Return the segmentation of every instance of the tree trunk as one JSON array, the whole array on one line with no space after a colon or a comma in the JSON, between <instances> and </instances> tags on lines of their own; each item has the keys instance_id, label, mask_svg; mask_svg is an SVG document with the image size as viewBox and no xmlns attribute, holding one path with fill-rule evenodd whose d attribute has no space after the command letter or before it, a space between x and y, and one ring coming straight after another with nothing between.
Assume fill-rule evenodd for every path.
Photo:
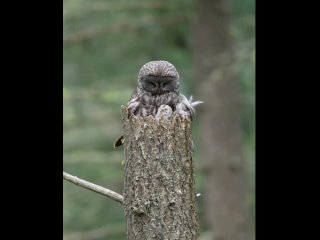
<instances>
[{"instance_id":1,"label":"tree trunk","mask_svg":"<svg viewBox=\"0 0 320 240\"><path fill-rule=\"evenodd\" d=\"M128 120L126 108L124 109L123 116L125 139L125 169L124 192L124 203L127 227L127 239L132 240L158 239L165 240L183 240L188 239L192 240L197 239L199 233L195 199L196 197L193 173L193 150L191 130L191 122L187 120L181 120L178 118L174 118L170 121L163 120L157 121L154 117L149 116L144 119L139 117L132 117Z\"/></svg>"},{"instance_id":2,"label":"tree trunk","mask_svg":"<svg viewBox=\"0 0 320 240\"><path fill-rule=\"evenodd\" d=\"M240 114L241 109L239 83L235 76L233 68L233 47L230 32L230 18L228 1L224 0L197 0L197 15L194 32L195 54L197 77L200 86L199 90L204 102L202 120L202 145L203 149L202 154L204 163L205 175L205 191L203 195L205 199L205 213L209 229L213 232L214 240L249 240L247 229L248 225L247 207L245 202L246 196L245 167L243 155L242 132Z\"/></svg>"}]
</instances>

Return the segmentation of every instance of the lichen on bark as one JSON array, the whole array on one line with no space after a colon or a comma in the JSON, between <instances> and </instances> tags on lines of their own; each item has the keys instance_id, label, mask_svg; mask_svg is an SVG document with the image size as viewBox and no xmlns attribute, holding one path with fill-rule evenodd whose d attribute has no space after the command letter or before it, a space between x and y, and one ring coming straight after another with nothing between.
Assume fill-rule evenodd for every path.
<instances>
[{"instance_id":1,"label":"lichen on bark","mask_svg":"<svg viewBox=\"0 0 320 240\"><path fill-rule=\"evenodd\" d=\"M124 203L127 227L127 239L132 240L156 239L167 240L197 239L199 231L196 204L195 200L196 196L193 169L193 149L191 129L191 121L187 119L182 119L175 117L169 120L162 119L158 120L151 116L145 118L132 116L128 118L127 109L123 109L125 164L124 197Z\"/></svg>"}]
</instances>

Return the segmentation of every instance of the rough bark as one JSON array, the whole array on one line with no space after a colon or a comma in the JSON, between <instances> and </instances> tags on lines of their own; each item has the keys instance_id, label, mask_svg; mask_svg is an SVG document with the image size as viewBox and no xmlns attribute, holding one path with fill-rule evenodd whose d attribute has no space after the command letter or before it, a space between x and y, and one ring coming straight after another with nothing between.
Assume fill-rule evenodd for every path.
<instances>
[{"instance_id":1,"label":"rough bark","mask_svg":"<svg viewBox=\"0 0 320 240\"><path fill-rule=\"evenodd\" d=\"M202 120L201 118L203 132L201 133L203 150L202 154L204 162L205 176L205 213L209 229L213 232L215 240L248 240L248 224L247 207L245 201L246 197L245 166L243 155L242 132L240 115L241 107L239 84L233 70L233 45L230 30L230 24L229 1L225 0L197 0L197 16L194 29L195 57L196 62L197 78L200 88L199 90L204 102Z\"/></svg>"},{"instance_id":2,"label":"rough bark","mask_svg":"<svg viewBox=\"0 0 320 240\"><path fill-rule=\"evenodd\" d=\"M170 121L164 120L157 121L154 117L150 116L144 119L139 117L132 117L128 120L126 109L124 109L123 114L125 140L124 144L125 148L125 169L124 192L124 203L127 227L127 239L132 240L156 239L167 240L197 239L199 233L195 199L196 195L193 172L193 150L191 130L191 121L174 118Z\"/></svg>"}]
</instances>

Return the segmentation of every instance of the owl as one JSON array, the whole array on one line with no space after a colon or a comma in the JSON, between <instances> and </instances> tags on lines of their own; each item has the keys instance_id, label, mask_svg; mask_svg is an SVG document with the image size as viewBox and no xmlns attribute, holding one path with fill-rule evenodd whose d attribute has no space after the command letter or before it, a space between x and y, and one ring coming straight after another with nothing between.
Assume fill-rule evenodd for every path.
<instances>
[{"instance_id":1,"label":"owl","mask_svg":"<svg viewBox=\"0 0 320 240\"><path fill-rule=\"evenodd\" d=\"M138 76L138 84L132 95L130 100L127 105L128 113L128 117L135 116L145 117L150 115L155 117L157 120L164 119L168 120L175 116L192 120L195 114L195 108L203 102L199 101L193 101L192 96L188 99L180 93L180 79L179 74L174 65L167 61L158 60L160 61L150 61L143 65L140 70ZM117 147L123 144L124 139L122 135L114 142L114 147Z\"/></svg>"},{"instance_id":2,"label":"owl","mask_svg":"<svg viewBox=\"0 0 320 240\"><path fill-rule=\"evenodd\" d=\"M155 117L158 122L161 118L162 119L168 120L172 115L172 108L169 106L164 104L162 105L161 105L158 109L157 113Z\"/></svg>"},{"instance_id":3,"label":"owl","mask_svg":"<svg viewBox=\"0 0 320 240\"><path fill-rule=\"evenodd\" d=\"M183 118L188 118L192 120L195 113L195 107L202 103L201 101L193 101L192 97L188 100L185 96L180 93L180 81L179 74L174 65L167 61L158 60L160 61L150 61L143 65L140 70L138 76L138 85L133 93L127 106L129 113L129 117L132 115L145 117L150 115L159 117L159 109L162 105L166 105L170 107L172 111L171 117L177 115Z\"/></svg>"}]
</instances>

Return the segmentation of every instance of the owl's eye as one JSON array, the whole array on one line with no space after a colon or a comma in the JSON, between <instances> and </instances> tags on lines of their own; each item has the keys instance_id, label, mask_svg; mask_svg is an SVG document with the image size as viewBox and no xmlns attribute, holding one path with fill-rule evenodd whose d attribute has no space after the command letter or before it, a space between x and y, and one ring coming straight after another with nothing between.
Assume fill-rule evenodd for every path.
<instances>
[{"instance_id":1,"label":"owl's eye","mask_svg":"<svg viewBox=\"0 0 320 240\"><path fill-rule=\"evenodd\" d=\"M156 84L152 81L145 80L147 81L144 82L144 86L147 88L156 88Z\"/></svg>"},{"instance_id":2,"label":"owl's eye","mask_svg":"<svg viewBox=\"0 0 320 240\"><path fill-rule=\"evenodd\" d=\"M166 87L170 85L171 81L167 81L162 83L162 87Z\"/></svg>"}]
</instances>

